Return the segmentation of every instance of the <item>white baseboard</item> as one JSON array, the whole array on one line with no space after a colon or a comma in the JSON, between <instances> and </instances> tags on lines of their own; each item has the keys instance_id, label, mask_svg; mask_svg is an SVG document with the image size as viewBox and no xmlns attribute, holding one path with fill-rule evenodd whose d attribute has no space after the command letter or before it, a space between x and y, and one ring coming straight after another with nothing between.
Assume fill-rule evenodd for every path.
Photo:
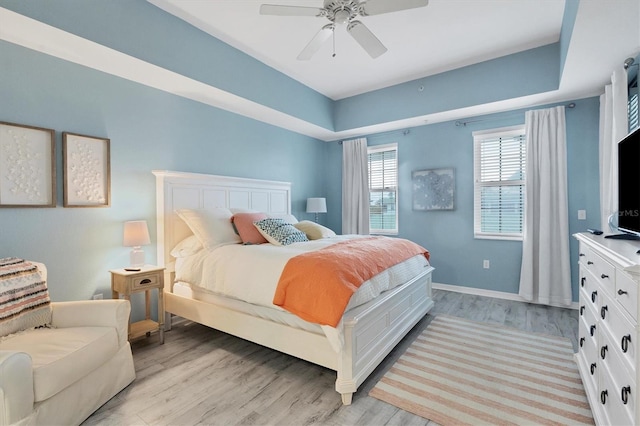
<instances>
[{"instance_id":1,"label":"white baseboard","mask_svg":"<svg viewBox=\"0 0 640 426\"><path fill-rule=\"evenodd\" d=\"M432 288L442 290L488 297L531 303L536 303L534 302L530 302L524 299L517 294L496 291L455 285L436 283L432 283ZM578 302L573 302L571 306L567 306L556 304L549 304L549 306L568 308L577 310L579 306Z\"/></svg>"}]
</instances>

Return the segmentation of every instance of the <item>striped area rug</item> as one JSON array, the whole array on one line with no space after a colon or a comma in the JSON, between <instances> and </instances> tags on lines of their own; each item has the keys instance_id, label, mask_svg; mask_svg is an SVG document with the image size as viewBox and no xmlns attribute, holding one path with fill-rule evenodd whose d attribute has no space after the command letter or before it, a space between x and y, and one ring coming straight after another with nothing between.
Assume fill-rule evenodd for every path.
<instances>
[{"instance_id":1,"label":"striped area rug","mask_svg":"<svg viewBox=\"0 0 640 426\"><path fill-rule=\"evenodd\" d=\"M529 333L515 329L442 315L438 315L382 378L370 392L371 396L442 425L514 424L518 425L587 424L594 423L577 367L574 361L572 343L566 338Z\"/></svg>"}]
</instances>

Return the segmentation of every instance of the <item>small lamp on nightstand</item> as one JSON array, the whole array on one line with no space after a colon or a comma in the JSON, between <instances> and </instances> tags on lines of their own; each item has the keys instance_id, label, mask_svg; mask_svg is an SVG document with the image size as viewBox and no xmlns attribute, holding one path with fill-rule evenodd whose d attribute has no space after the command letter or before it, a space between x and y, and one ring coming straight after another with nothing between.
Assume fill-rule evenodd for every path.
<instances>
[{"instance_id":1,"label":"small lamp on nightstand","mask_svg":"<svg viewBox=\"0 0 640 426\"><path fill-rule=\"evenodd\" d=\"M326 198L307 198L307 204L306 213L315 213L315 222L318 223L318 213L326 213L327 211L326 202Z\"/></svg>"},{"instance_id":2,"label":"small lamp on nightstand","mask_svg":"<svg viewBox=\"0 0 640 426\"><path fill-rule=\"evenodd\" d=\"M130 254L130 261L131 267L137 268L142 267L145 263L145 254L141 247L141 246L150 244L150 239L147 224L145 220L139 220L137 221L128 221L124 223L123 245L127 247L132 247Z\"/></svg>"}]
</instances>

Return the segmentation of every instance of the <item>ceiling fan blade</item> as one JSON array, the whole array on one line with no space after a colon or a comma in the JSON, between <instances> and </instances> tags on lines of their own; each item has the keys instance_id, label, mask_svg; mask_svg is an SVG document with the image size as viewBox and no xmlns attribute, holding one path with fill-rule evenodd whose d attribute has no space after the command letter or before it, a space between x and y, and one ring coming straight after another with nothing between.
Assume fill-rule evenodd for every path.
<instances>
[{"instance_id":1,"label":"ceiling fan blade","mask_svg":"<svg viewBox=\"0 0 640 426\"><path fill-rule=\"evenodd\" d=\"M291 16L321 16L324 9L313 7L292 6L280 5L262 4L260 8L260 14L263 15Z\"/></svg>"},{"instance_id":2,"label":"ceiling fan blade","mask_svg":"<svg viewBox=\"0 0 640 426\"><path fill-rule=\"evenodd\" d=\"M373 33L360 21L353 21L347 26L347 30L351 35L373 59L377 58L388 50Z\"/></svg>"},{"instance_id":3,"label":"ceiling fan blade","mask_svg":"<svg viewBox=\"0 0 640 426\"><path fill-rule=\"evenodd\" d=\"M297 58L299 60L310 60L313 55L317 52L325 41L332 35L334 28L334 24L327 24L320 30L300 53Z\"/></svg>"},{"instance_id":4,"label":"ceiling fan blade","mask_svg":"<svg viewBox=\"0 0 640 426\"><path fill-rule=\"evenodd\" d=\"M403 10L427 6L429 0L368 0L361 6L361 14L364 16L371 15L375 15L393 12Z\"/></svg>"}]
</instances>

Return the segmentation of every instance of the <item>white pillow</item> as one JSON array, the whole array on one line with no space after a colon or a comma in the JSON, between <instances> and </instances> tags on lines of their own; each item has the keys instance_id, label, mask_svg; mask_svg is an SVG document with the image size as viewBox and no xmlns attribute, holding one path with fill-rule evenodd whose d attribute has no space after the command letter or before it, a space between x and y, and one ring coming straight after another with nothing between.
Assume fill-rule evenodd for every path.
<instances>
[{"instance_id":1,"label":"white pillow","mask_svg":"<svg viewBox=\"0 0 640 426\"><path fill-rule=\"evenodd\" d=\"M297 229L291 224L279 218L267 218L253 223L258 230L271 244L278 245L288 245L297 242L309 241L305 233Z\"/></svg>"},{"instance_id":2,"label":"white pillow","mask_svg":"<svg viewBox=\"0 0 640 426\"><path fill-rule=\"evenodd\" d=\"M232 214L241 213L258 213L259 211L253 209L241 208L232 208L228 209L230 210Z\"/></svg>"},{"instance_id":3,"label":"white pillow","mask_svg":"<svg viewBox=\"0 0 640 426\"><path fill-rule=\"evenodd\" d=\"M178 258L182 258L190 256L195 254L204 248L200 241L195 235L191 235L180 242L172 249L170 253L173 257Z\"/></svg>"},{"instance_id":4,"label":"white pillow","mask_svg":"<svg viewBox=\"0 0 640 426\"><path fill-rule=\"evenodd\" d=\"M309 240L315 240L324 238L328 238L336 236L335 232L328 228L314 222L306 220L304 220L294 224L293 226L306 234Z\"/></svg>"},{"instance_id":5,"label":"white pillow","mask_svg":"<svg viewBox=\"0 0 640 426\"><path fill-rule=\"evenodd\" d=\"M230 210L225 208L217 208L212 210L196 209L198 210L184 209L180 209L176 211L178 215L188 226L200 242L202 246L210 250L223 245L230 244L241 243L241 239L234 231L231 221L232 214Z\"/></svg>"},{"instance_id":6,"label":"white pillow","mask_svg":"<svg viewBox=\"0 0 640 426\"><path fill-rule=\"evenodd\" d=\"M287 223L291 224L295 224L298 223L298 220L294 215L290 214L269 214L268 216L272 218L277 218L282 219Z\"/></svg>"}]
</instances>

